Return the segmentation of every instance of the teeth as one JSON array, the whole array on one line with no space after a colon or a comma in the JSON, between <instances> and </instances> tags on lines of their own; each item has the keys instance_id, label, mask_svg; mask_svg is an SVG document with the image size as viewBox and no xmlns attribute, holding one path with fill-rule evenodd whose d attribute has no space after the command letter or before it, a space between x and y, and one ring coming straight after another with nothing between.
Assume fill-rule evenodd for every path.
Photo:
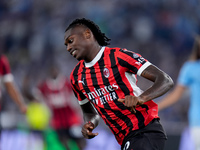
<instances>
[{"instance_id":1,"label":"teeth","mask_svg":"<svg viewBox=\"0 0 200 150\"><path fill-rule=\"evenodd\" d=\"M75 51L74 52L73 50L72 55L74 55Z\"/></svg>"}]
</instances>

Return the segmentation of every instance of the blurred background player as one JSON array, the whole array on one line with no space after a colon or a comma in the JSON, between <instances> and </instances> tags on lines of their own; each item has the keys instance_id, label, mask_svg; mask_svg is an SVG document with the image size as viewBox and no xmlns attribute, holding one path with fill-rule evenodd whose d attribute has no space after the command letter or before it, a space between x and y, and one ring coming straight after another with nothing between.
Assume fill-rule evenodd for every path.
<instances>
[{"instance_id":1,"label":"blurred background player","mask_svg":"<svg viewBox=\"0 0 200 150\"><path fill-rule=\"evenodd\" d=\"M79 149L83 149L84 145L84 140L81 134L81 129L82 119L79 112L80 112L79 107L77 107L78 103L79 102L75 103L73 99L74 99L74 97L68 78L62 74L58 66L54 65L51 66L48 71L48 76L46 79L39 83L37 95L39 95L37 99L43 99L49 108L52 114L51 122L51 126L55 129L61 142L66 148L67 149L71 149L70 146L70 141L73 140L78 144Z\"/></svg>"},{"instance_id":2,"label":"blurred background player","mask_svg":"<svg viewBox=\"0 0 200 150\"><path fill-rule=\"evenodd\" d=\"M15 86L14 79L13 75L12 75L9 62L6 56L7 55L0 54L0 75L1 81L3 84L7 92L12 99L18 106L20 110L22 113L26 113L26 106L24 102L23 98L20 92L19 92L17 87ZM0 92L0 96L1 98L2 93L2 89ZM1 103L0 105L0 113L1 111ZM0 102L2 102L2 99L0 98ZM1 131L1 127L0 125L0 129Z\"/></svg>"},{"instance_id":3,"label":"blurred background player","mask_svg":"<svg viewBox=\"0 0 200 150\"><path fill-rule=\"evenodd\" d=\"M15 84L14 82L14 78L12 73L11 72L9 61L8 62L7 56L2 54L2 47L0 47L0 77L1 83L5 88L7 92L11 98L17 105L22 113L25 114L26 112L26 104L25 104L22 96ZM2 123L1 106L3 100L2 99L2 88L4 87L1 87L0 92L0 145L1 143L1 139Z\"/></svg>"},{"instance_id":4,"label":"blurred background player","mask_svg":"<svg viewBox=\"0 0 200 150\"><path fill-rule=\"evenodd\" d=\"M199 110L200 104L200 37L196 36L194 44L192 53L188 61L184 63L180 71L178 79L178 82L173 91L162 100L158 103L159 109L160 111L167 107L171 106L172 105L181 99L183 94L187 91L187 88L189 88L190 96L190 104L188 114L189 128L189 132L190 132L192 136L192 140L194 141L195 146L195 150L200 150L200 108ZM188 140L184 142L189 144Z\"/></svg>"},{"instance_id":5,"label":"blurred background player","mask_svg":"<svg viewBox=\"0 0 200 150\"><path fill-rule=\"evenodd\" d=\"M5 85L3 86L7 89L6 90L12 99L18 106L21 112L24 113L26 112L26 106L24 102L23 98L20 92L19 92L17 87L15 86L14 79L13 75L12 75L9 62L6 56L7 55L0 54L0 74L1 82ZM0 92L0 97L2 94L2 89ZM1 109L1 104L0 106L0 111ZM2 101L1 98L0 101Z\"/></svg>"}]
</instances>

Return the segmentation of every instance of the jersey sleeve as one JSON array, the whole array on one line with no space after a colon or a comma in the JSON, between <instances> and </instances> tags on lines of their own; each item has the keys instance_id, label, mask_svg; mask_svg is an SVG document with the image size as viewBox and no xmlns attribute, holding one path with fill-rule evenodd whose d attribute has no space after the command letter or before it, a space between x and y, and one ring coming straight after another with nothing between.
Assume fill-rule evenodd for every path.
<instances>
[{"instance_id":1,"label":"jersey sleeve","mask_svg":"<svg viewBox=\"0 0 200 150\"><path fill-rule=\"evenodd\" d=\"M0 61L2 69L1 68L2 80L4 82L9 82L13 81L13 75L12 75L10 67L9 62L6 56L1 56L1 61Z\"/></svg>"},{"instance_id":2,"label":"jersey sleeve","mask_svg":"<svg viewBox=\"0 0 200 150\"><path fill-rule=\"evenodd\" d=\"M123 66L127 68L128 70L129 71L140 76L143 71L149 66L152 64L148 61L148 60L144 58L139 54L125 49L121 49L118 56L118 60L121 66Z\"/></svg>"},{"instance_id":3,"label":"jersey sleeve","mask_svg":"<svg viewBox=\"0 0 200 150\"><path fill-rule=\"evenodd\" d=\"M70 81L72 89L76 98L77 98L80 105L82 105L90 101L85 97L85 96L79 89L77 85L76 85L74 80L71 74L70 80L71 82Z\"/></svg>"},{"instance_id":4,"label":"jersey sleeve","mask_svg":"<svg viewBox=\"0 0 200 150\"><path fill-rule=\"evenodd\" d=\"M185 63L181 69L179 75L178 80L178 84L185 86L188 86L191 82L191 80L189 72L191 71L189 63Z\"/></svg>"}]
</instances>

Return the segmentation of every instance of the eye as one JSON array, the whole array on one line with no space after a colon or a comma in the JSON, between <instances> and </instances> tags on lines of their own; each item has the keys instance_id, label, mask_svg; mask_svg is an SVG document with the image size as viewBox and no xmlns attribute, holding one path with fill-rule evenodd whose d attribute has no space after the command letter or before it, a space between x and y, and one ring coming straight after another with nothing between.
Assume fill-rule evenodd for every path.
<instances>
[{"instance_id":1,"label":"eye","mask_svg":"<svg viewBox=\"0 0 200 150\"><path fill-rule=\"evenodd\" d=\"M68 41L68 45L69 44L73 43L73 39L69 39Z\"/></svg>"}]
</instances>

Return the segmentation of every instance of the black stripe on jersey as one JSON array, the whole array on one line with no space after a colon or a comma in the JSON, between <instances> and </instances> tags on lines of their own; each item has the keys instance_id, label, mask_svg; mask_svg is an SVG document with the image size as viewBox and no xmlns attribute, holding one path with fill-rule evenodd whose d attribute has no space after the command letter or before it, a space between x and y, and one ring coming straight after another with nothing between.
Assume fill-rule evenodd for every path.
<instances>
[{"instance_id":1,"label":"black stripe on jersey","mask_svg":"<svg viewBox=\"0 0 200 150\"><path fill-rule=\"evenodd\" d=\"M118 69L116 63L114 53L115 53L115 49L111 49L109 56L110 56L111 66L113 74L115 78L115 80L119 86L121 90L122 90L125 95L125 96L130 94L130 91L129 90L123 81Z\"/></svg>"},{"instance_id":2,"label":"black stripe on jersey","mask_svg":"<svg viewBox=\"0 0 200 150\"><path fill-rule=\"evenodd\" d=\"M77 76L78 72L78 71L80 67L80 62L75 68L73 72L73 76L75 77L75 76L79 77ZM76 80L74 81L77 81L77 77Z\"/></svg>"},{"instance_id":3,"label":"black stripe on jersey","mask_svg":"<svg viewBox=\"0 0 200 150\"><path fill-rule=\"evenodd\" d=\"M119 131L123 130L122 129L122 128L116 121L111 118L103 108L100 108L100 111L105 115L109 122L111 122L111 124L115 125L115 126L118 130ZM101 75L103 78L102 77L104 85L105 85L106 87L109 82L109 81L108 79L104 77L103 72L101 72ZM99 61L98 60L99 67L104 67L105 65L104 61L103 60L103 59ZM104 108L111 110L114 114L115 113L110 107L108 103L105 103L104 106ZM111 129L113 128L111 128L109 123L107 122L106 122L109 127L113 132L114 133L116 132ZM100 68L100 70L103 70L103 68ZM104 53L103 56L101 58L104 58ZM96 77L95 73L94 76ZM96 81L96 78L95 79Z\"/></svg>"},{"instance_id":4,"label":"black stripe on jersey","mask_svg":"<svg viewBox=\"0 0 200 150\"><path fill-rule=\"evenodd\" d=\"M74 86L74 83L73 85L72 81L71 79L71 83L74 89L73 91L74 91L74 92L76 97L78 98L78 97L76 93L77 92L77 94L78 92L82 100L86 98L84 94L78 90L76 86ZM79 68L80 70L80 63L79 63L74 70L73 75L75 84L76 83L78 83L78 74L77 76L78 72ZM79 85L77 84L76 84L77 86ZM76 92L75 91L74 90L76 90Z\"/></svg>"},{"instance_id":5,"label":"black stripe on jersey","mask_svg":"<svg viewBox=\"0 0 200 150\"><path fill-rule=\"evenodd\" d=\"M107 120L104 120L106 124L115 136L118 136L113 129L112 127L111 129L109 122L108 124ZM103 108L100 108L100 111L105 111ZM101 109L102 109L103 110L101 110ZM111 120L112 120L112 119L111 118ZM119 129L119 131L120 131L120 130ZM125 134L124 133L124 135L125 135Z\"/></svg>"},{"instance_id":6,"label":"black stripe on jersey","mask_svg":"<svg viewBox=\"0 0 200 150\"><path fill-rule=\"evenodd\" d=\"M128 55L131 57L133 57L133 52L131 52L127 50L120 49L119 51Z\"/></svg>"},{"instance_id":7,"label":"black stripe on jersey","mask_svg":"<svg viewBox=\"0 0 200 150\"><path fill-rule=\"evenodd\" d=\"M137 74L138 69L134 66L133 66L126 61L120 58L118 58L118 60L119 64L123 67L126 67L132 71L136 74Z\"/></svg>"},{"instance_id":8,"label":"black stripe on jersey","mask_svg":"<svg viewBox=\"0 0 200 150\"><path fill-rule=\"evenodd\" d=\"M126 50L120 49L119 51L128 55L134 59L142 64L144 64L146 62L145 59L141 56L140 56L137 54L133 52Z\"/></svg>"},{"instance_id":9,"label":"black stripe on jersey","mask_svg":"<svg viewBox=\"0 0 200 150\"><path fill-rule=\"evenodd\" d=\"M82 76L81 76L81 81L82 79L86 79L86 73L85 74L86 70L84 66L82 72L81 73ZM84 87L84 90L86 91L86 93L89 93L90 91L89 88L87 88L88 86L87 86L87 80L85 80L85 87ZM85 88L86 87L86 88Z\"/></svg>"},{"instance_id":10,"label":"black stripe on jersey","mask_svg":"<svg viewBox=\"0 0 200 150\"><path fill-rule=\"evenodd\" d=\"M129 90L126 86L124 82L123 84L122 77L120 76L119 71L117 67L114 67L113 70L113 74L119 74L118 76L117 76L120 80L119 79L120 83L118 81L118 84L123 92L126 94L124 95L130 95L130 91ZM144 125L144 118L142 114L140 113L142 112L137 111L135 115L138 120L138 124L139 128L143 127ZM117 65L116 64L116 63L114 55L115 50L111 50L110 57L111 62L111 66ZM115 79L117 82L116 78L115 76Z\"/></svg>"},{"instance_id":11,"label":"black stripe on jersey","mask_svg":"<svg viewBox=\"0 0 200 150\"><path fill-rule=\"evenodd\" d=\"M144 127L145 126L144 121L145 121L144 117L140 111L136 110L136 112L135 116L137 117L138 121L138 125L139 129Z\"/></svg>"},{"instance_id":12,"label":"black stripe on jersey","mask_svg":"<svg viewBox=\"0 0 200 150\"><path fill-rule=\"evenodd\" d=\"M103 115L105 115L107 120L106 121L105 119L105 121L107 125L112 131L116 136L116 133L113 129L112 127L111 129L110 122L111 124L115 125L115 126L120 133L122 129L122 128L119 124L115 123L117 122L111 118L107 113L104 108L100 108L100 112L101 111ZM108 120L110 123L108 123L107 121Z\"/></svg>"},{"instance_id":13,"label":"black stripe on jersey","mask_svg":"<svg viewBox=\"0 0 200 150\"><path fill-rule=\"evenodd\" d=\"M86 70L84 66L83 71L81 72L82 76L81 79L83 79L83 78L86 79L86 73L85 72L86 72ZM92 92L89 90L89 88L88 88L87 80L85 80L85 86L86 88L83 89L86 91L86 93ZM98 109L96 109L98 112L100 116L102 115L102 111L100 109L101 113L98 111ZM91 103L93 105L93 103ZM92 81L94 81L92 80ZM95 74L95 73L94 73ZM96 81L97 82L97 81ZM95 104L95 103L94 104Z\"/></svg>"},{"instance_id":14,"label":"black stripe on jersey","mask_svg":"<svg viewBox=\"0 0 200 150\"><path fill-rule=\"evenodd\" d=\"M94 88L99 89L100 89L99 85L98 84L97 77L96 76L95 69L92 65L92 67L90 67L90 73L92 81ZM100 95L101 98L104 99L103 95ZM96 105L95 98L93 103ZM107 107L106 109L108 109ZM104 105L104 107L105 107L105 106Z\"/></svg>"},{"instance_id":15,"label":"black stripe on jersey","mask_svg":"<svg viewBox=\"0 0 200 150\"><path fill-rule=\"evenodd\" d=\"M72 80L71 81L71 85L74 87L72 89L74 94L77 99L78 97L76 93L75 90L77 91L76 87L73 85Z\"/></svg>"},{"instance_id":16,"label":"black stripe on jersey","mask_svg":"<svg viewBox=\"0 0 200 150\"><path fill-rule=\"evenodd\" d=\"M76 98L78 99L78 96L76 92L78 92L82 100L86 98L85 95L77 89L77 87L75 85L74 86L71 79L71 84L74 87L72 89ZM75 91L76 91L76 92Z\"/></svg>"},{"instance_id":17,"label":"black stripe on jersey","mask_svg":"<svg viewBox=\"0 0 200 150\"><path fill-rule=\"evenodd\" d=\"M124 95L129 95L130 93L129 89L126 87L125 83L123 83L121 75L120 76L119 71L116 65L115 56L114 57L115 49L114 49L112 50L111 50L109 55L110 57L112 71L115 78L115 80L119 86L121 90L126 94ZM133 127L133 125L129 117L128 117L122 113L120 112L122 111L116 111L114 112L116 116L117 116L122 120L125 122L127 127L131 127L130 128L131 131ZM118 108L122 109L123 110L127 109L124 105L117 101L114 101L114 102ZM118 74L117 77L114 75ZM126 132L122 133L122 134L126 134L124 133Z\"/></svg>"},{"instance_id":18,"label":"black stripe on jersey","mask_svg":"<svg viewBox=\"0 0 200 150\"><path fill-rule=\"evenodd\" d=\"M144 104L139 106L141 106L141 107L146 109L146 112L147 114L149 109L148 106Z\"/></svg>"}]
</instances>

